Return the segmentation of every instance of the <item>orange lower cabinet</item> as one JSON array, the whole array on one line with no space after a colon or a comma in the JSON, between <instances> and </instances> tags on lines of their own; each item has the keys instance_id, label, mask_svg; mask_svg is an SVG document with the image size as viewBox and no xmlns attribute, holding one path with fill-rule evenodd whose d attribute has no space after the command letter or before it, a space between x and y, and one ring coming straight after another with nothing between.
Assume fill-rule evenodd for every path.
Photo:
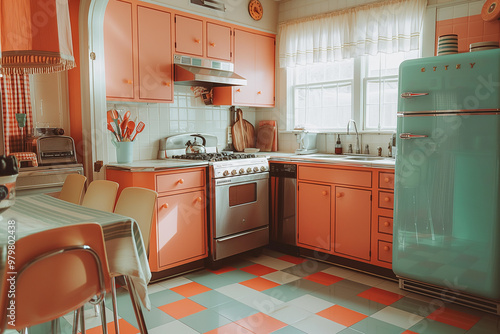
<instances>
[{"instance_id":1,"label":"orange lower cabinet","mask_svg":"<svg viewBox=\"0 0 500 334\"><path fill-rule=\"evenodd\" d=\"M205 191L195 191L180 194L164 196L158 198L157 215L157 226L158 234L157 236L159 264L160 268L171 267L192 261L197 258L206 256L207 252L205 212Z\"/></svg>"},{"instance_id":2,"label":"orange lower cabinet","mask_svg":"<svg viewBox=\"0 0 500 334\"><path fill-rule=\"evenodd\" d=\"M340 255L346 255L365 260L370 260L371 236L371 191L337 186L335 189L335 205L334 252Z\"/></svg>"},{"instance_id":3,"label":"orange lower cabinet","mask_svg":"<svg viewBox=\"0 0 500 334\"><path fill-rule=\"evenodd\" d=\"M304 182L299 182L298 191L298 244L303 247L325 251L330 251L331 247L330 237L331 233L331 186Z\"/></svg>"}]
</instances>

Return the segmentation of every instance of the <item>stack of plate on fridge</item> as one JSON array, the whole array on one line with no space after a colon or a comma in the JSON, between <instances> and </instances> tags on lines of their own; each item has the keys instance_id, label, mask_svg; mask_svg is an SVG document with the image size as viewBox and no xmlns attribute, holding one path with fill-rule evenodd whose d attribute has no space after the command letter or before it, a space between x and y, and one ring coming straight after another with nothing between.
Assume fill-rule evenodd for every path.
<instances>
[{"instance_id":1,"label":"stack of plate on fridge","mask_svg":"<svg viewBox=\"0 0 500 334\"><path fill-rule=\"evenodd\" d=\"M486 42L482 42L474 43L470 44L470 52L481 51L486 50L495 49L499 48L499 42L497 41L488 41Z\"/></svg>"},{"instance_id":2,"label":"stack of plate on fridge","mask_svg":"<svg viewBox=\"0 0 500 334\"><path fill-rule=\"evenodd\" d=\"M455 34L449 34L445 35L439 36L438 41L438 45L437 54L438 56L458 53L458 36Z\"/></svg>"}]
</instances>

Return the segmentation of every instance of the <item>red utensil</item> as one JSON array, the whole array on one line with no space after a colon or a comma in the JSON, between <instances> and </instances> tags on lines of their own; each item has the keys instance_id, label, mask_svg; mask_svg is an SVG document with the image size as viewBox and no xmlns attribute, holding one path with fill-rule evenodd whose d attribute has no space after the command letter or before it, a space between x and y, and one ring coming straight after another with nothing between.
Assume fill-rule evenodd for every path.
<instances>
[{"instance_id":1,"label":"red utensil","mask_svg":"<svg viewBox=\"0 0 500 334\"><path fill-rule=\"evenodd\" d=\"M136 134L138 134L144 130L145 126L145 124L141 121L140 121L137 126L135 135L133 137L131 140L132 141L134 141L136 136L138 135Z\"/></svg>"},{"instance_id":2,"label":"red utensil","mask_svg":"<svg viewBox=\"0 0 500 334\"><path fill-rule=\"evenodd\" d=\"M127 125L126 136L129 140L135 128L135 122L133 121L128 121Z\"/></svg>"},{"instance_id":3,"label":"red utensil","mask_svg":"<svg viewBox=\"0 0 500 334\"><path fill-rule=\"evenodd\" d=\"M114 122L116 126L116 131L117 129L118 136L120 140L118 141L121 141L123 139L120 132L120 128L118 120L118 112L114 109L112 109L111 112L111 118Z\"/></svg>"},{"instance_id":4,"label":"red utensil","mask_svg":"<svg viewBox=\"0 0 500 334\"><path fill-rule=\"evenodd\" d=\"M126 135L126 133L127 123L128 123L131 112L129 111L127 111L124 115L120 125L121 131L121 135L123 139Z\"/></svg>"},{"instance_id":5,"label":"red utensil","mask_svg":"<svg viewBox=\"0 0 500 334\"><path fill-rule=\"evenodd\" d=\"M115 136L118 142L119 141L121 140L119 139L117 134L114 130L111 124L112 123L108 123L107 125L107 129L112 132Z\"/></svg>"}]
</instances>

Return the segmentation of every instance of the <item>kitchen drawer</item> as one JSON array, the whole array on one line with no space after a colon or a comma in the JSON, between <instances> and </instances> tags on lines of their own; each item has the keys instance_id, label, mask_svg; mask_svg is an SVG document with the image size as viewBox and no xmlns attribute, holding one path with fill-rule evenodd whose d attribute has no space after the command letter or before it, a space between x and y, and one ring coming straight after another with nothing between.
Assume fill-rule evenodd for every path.
<instances>
[{"instance_id":1,"label":"kitchen drawer","mask_svg":"<svg viewBox=\"0 0 500 334\"><path fill-rule=\"evenodd\" d=\"M307 180L327 183L331 183L367 187L371 187L372 181L372 171L358 171L341 169L317 167L299 166L298 178L302 180Z\"/></svg>"},{"instance_id":2,"label":"kitchen drawer","mask_svg":"<svg viewBox=\"0 0 500 334\"><path fill-rule=\"evenodd\" d=\"M180 190L197 187L201 187L205 185L205 176L202 170L188 172L167 174L163 175L158 175L156 179L156 188L158 193L176 190Z\"/></svg>"},{"instance_id":3,"label":"kitchen drawer","mask_svg":"<svg viewBox=\"0 0 500 334\"><path fill-rule=\"evenodd\" d=\"M389 209L393 209L394 195L393 193L385 192L381 191L380 193L379 191L379 207L382 208Z\"/></svg>"},{"instance_id":4,"label":"kitchen drawer","mask_svg":"<svg viewBox=\"0 0 500 334\"><path fill-rule=\"evenodd\" d=\"M381 261L385 262L392 263L392 243L390 242L378 240L378 260Z\"/></svg>"},{"instance_id":5,"label":"kitchen drawer","mask_svg":"<svg viewBox=\"0 0 500 334\"><path fill-rule=\"evenodd\" d=\"M386 217L382 216L379 216L378 219L378 232L380 233L391 234L392 236L393 232L393 218Z\"/></svg>"},{"instance_id":6,"label":"kitchen drawer","mask_svg":"<svg viewBox=\"0 0 500 334\"><path fill-rule=\"evenodd\" d=\"M379 188L393 190L394 188L394 173L389 173L381 172L379 175Z\"/></svg>"}]
</instances>

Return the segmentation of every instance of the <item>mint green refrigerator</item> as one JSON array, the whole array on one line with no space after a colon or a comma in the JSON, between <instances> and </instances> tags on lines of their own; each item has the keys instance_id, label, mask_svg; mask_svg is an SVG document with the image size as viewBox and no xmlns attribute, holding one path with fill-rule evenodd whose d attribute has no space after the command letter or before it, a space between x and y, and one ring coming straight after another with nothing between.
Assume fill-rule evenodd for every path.
<instances>
[{"instance_id":1,"label":"mint green refrigerator","mask_svg":"<svg viewBox=\"0 0 500 334\"><path fill-rule=\"evenodd\" d=\"M404 61L400 68L400 75L396 150L393 270L400 280L400 286L405 289L478 308L498 314L500 297L500 204L499 200L500 148L500 49Z\"/></svg>"}]
</instances>

